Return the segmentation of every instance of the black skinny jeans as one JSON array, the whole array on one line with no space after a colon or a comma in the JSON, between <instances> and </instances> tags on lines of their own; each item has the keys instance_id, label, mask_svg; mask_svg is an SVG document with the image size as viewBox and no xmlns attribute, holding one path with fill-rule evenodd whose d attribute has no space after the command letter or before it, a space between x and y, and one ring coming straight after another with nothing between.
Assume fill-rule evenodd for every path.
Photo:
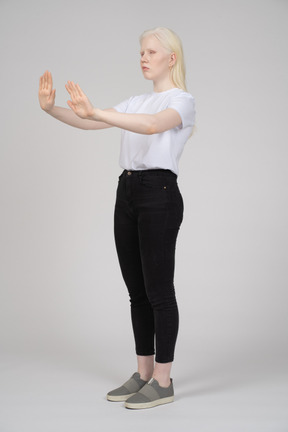
<instances>
[{"instance_id":1,"label":"black skinny jeans","mask_svg":"<svg viewBox=\"0 0 288 432\"><path fill-rule=\"evenodd\" d=\"M177 176L169 170L155 169L156 170L132 171L124 170L119 179L114 218L114 230L117 253L123 277L129 292L131 307L131 315L135 344L136 354L146 356L155 354L154 337L156 341L156 363L166 363L174 360L174 352L178 332L179 318L174 286L174 269L176 240L183 217L183 200L177 184Z\"/></svg>"}]
</instances>

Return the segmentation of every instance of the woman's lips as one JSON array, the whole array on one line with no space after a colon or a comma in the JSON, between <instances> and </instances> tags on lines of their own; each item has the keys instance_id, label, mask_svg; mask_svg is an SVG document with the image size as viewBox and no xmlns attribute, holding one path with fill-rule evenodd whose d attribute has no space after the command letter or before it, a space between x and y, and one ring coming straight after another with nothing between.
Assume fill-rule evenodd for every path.
<instances>
[{"instance_id":1,"label":"woman's lips","mask_svg":"<svg viewBox=\"0 0 288 432\"><path fill-rule=\"evenodd\" d=\"M144 66L141 68L144 70L149 70L149 68Z\"/></svg>"}]
</instances>

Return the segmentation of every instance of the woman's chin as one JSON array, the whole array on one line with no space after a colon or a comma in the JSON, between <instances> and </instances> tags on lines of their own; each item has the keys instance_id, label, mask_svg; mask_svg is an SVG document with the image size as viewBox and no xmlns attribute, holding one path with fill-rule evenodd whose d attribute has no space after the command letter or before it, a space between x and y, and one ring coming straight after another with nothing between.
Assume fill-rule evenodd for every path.
<instances>
[{"instance_id":1,"label":"woman's chin","mask_svg":"<svg viewBox=\"0 0 288 432\"><path fill-rule=\"evenodd\" d=\"M148 74L143 73L143 77L147 80L152 80L152 77L148 76L146 75Z\"/></svg>"}]
</instances>

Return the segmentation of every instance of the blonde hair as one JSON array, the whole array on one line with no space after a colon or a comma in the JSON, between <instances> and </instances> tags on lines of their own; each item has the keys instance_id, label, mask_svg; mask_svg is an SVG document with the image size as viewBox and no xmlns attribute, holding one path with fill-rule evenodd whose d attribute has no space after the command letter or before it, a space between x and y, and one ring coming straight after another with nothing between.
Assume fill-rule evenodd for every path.
<instances>
[{"instance_id":1,"label":"blonde hair","mask_svg":"<svg viewBox=\"0 0 288 432\"><path fill-rule=\"evenodd\" d=\"M167 49L170 53L174 52L176 56L176 61L171 70L171 79L175 86L187 92L186 83L186 70L182 45L182 43L180 39L176 33L170 29L165 27L158 27L144 31L139 38L141 44L143 39L148 36L153 35L158 39L163 47ZM196 125L194 125L192 132L190 136L193 134L196 129Z\"/></svg>"},{"instance_id":2,"label":"blonde hair","mask_svg":"<svg viewBox=\"0 0 288 432\"><path fill-rule=\"evenodd\" d=\"M182 90L187 91L186 85L186 81L185 77L186 73L182 44L180 38L170 29L163 27L156 27L156 28L144 31L139 38L141 43L144 37L148 36L153 35L158 39L163 47L167 49L170 53L174 52L176 56L176 62L173 66L171 70L171 78L175 86L182 89Z\"/></svg>"}]
</instances>

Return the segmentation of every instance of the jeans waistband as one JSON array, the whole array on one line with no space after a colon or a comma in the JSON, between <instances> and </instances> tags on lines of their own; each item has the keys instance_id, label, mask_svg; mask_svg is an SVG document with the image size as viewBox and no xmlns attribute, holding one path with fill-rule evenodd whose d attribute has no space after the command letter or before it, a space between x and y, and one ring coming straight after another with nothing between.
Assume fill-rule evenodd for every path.
<instances>
[{"instance_id":1,"label":"jeans waistband","mask_svg":"<svg viewBox=\"0 0 288 432\"><path fill-rule=\"evenodd\" d=\"M126 168L123 172L124 175L135 175L140 177L146 175L161 176L163 175L173 177L177 179L177 175L175 173L168 169L157 169L137 170L126 170Z\"/></svg>"}]
</instances>

